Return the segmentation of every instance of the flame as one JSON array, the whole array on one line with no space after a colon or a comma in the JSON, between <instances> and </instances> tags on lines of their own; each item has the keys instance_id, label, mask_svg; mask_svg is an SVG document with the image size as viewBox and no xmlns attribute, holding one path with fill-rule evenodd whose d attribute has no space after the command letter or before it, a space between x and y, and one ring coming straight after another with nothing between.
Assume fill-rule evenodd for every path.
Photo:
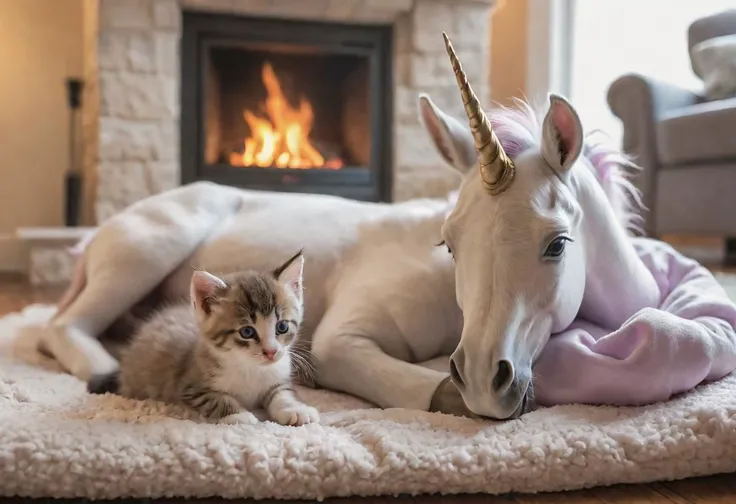
<instances>
[{"instance_id":1,"label":"flame","mask_svg":"<svg viewBox=\"0 0 736 504\"><path fill-rule=\"evenodd\" d=\"M326 159L310 142L309 137L314 119L313 107L309 101L302 97L298 109L291 107L282 91L280 83L271 65L267 61L262 68L262 79L268 95L263 106L269 118L263 118L246 109L243 114L251 132L251 136L245 139L243 152L231 153L230 164L234 166L305 169L318 168L340 169L345 165L340 158Z\"/></svg>"}]
</instances>

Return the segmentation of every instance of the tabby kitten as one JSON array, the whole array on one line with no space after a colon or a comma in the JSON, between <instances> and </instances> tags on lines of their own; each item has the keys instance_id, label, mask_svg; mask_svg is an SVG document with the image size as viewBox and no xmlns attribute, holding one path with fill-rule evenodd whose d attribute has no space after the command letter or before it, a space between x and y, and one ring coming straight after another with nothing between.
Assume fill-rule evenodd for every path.
<instances>
[{"instance_id":1,"label":"tabby kitten","mask_svg":"<svg viewBox=\"0 0 736 504\"><path fill-rule=\"evenodd\" d=\"M190 284L191 305L184 303L163 309L142 325L121 355L119 373L91 383L90 392L102 393L117 386L121 395L138 399L150 398L189 406L210 420L225 423L255 424L259 420L248 410L263 407L273 420L283 425L300 425L320 421L317 410L301 402L291 388L291 346L297 336L303 313L302 277L304 260L301 251L271 273L248 271L226 275L220 278L204 271L195 271Z\"/></svg>"}]
</instances>

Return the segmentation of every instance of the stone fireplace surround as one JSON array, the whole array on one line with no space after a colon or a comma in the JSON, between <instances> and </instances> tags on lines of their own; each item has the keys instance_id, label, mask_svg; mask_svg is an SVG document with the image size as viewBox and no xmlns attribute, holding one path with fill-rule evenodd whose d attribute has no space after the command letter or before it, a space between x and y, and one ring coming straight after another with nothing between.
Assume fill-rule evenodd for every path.
<instances>
[{"instance_id":1,"label":"stone fireplace surround","mask_svg":"<svg viewBox=\"0 0 736 504\"><path fill-rule=\"evenodd\" d=\"M83 224L93 227L137 200L180 185L180 79L179 49L183 9L258 17L271 17L362 24L391 24L393 28L393 198L396 202L416 197L441 196L459 183L459 176L441 162L417 117L417 94L426 91L445 112L464 118L462 105L440 32L448 32L481 103L489 103L490 17L494 0L84 0L85 83L82 112L85 192ZM67 250L90 228L19 229L19 237L29 245L29 276L32 284L55 284L69 281L74 263Z\"/></svg>"},{"instance_id":2,"label":"stone fireplace surround","mask_svg":"<svg viewBox=\"0 0 736 504\"><path fill-rule=\"evenodd\" d=\"M180 184L179 152L180 76L179 50L182 10L186 9L249 16L359 23L393 24L394 28L394 136L393 140L394 200L405 200L413 197L441 195L457 183L457 176L443 164L431 146L417 116L416 99L419 92L428 92L439 106L452 114L463 115L462 106L441 37L442 30L448 32L481 101L487 104L490 60L490 10L494 0L85 0L85 92L83 110L83 128L85 144L86 222L92 225L99 223L135 201Z\"/></svg>"}]
</instances>

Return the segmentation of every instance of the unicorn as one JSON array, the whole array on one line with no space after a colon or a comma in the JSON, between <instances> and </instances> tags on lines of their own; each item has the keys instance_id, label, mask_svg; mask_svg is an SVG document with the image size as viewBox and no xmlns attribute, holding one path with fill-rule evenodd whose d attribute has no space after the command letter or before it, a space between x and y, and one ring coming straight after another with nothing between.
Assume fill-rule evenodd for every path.
<instances>
[{"instance_id":1,"label":"unicorn","mask_svg":"<svg viewBox=\"0 0 736 504\"><path fill-rule=\"evenodd\" d=\"M193 266L216 272L245 268L269 269L303 247L306 264L304 333L315 366L311 384L355 395L384 408L398 407L476 417L511 420L540 406L579 401L603 404L642 403L664 399L736 369L736 309L707 271L657 241L636 242L626 230L635 222L636 192L625 176L626 158L585 134L576 110L564 97L552 93L541 115L526 105L484 113L446 34L445 43L468 119L466 124L440 110L428 95L419 95L418 108L423 124L443 160L464 175L459 190L445 198L392 203L357 202L332 196L262 192L198 182L143 199L103 223L80 247L74 277L55 314L42 328L39 346L78 379L87 380L116 370L118 360L100 338L131 312L187 296ZM428 363L438 358L445 362L443 369ZM650 385L644 393L641 378Z\"/></svg>"},{"instance_id":2,"label":"unicorn","mask_svg":"<svg viewBox=\"0 0 736 504\"><path fill-rule=\"evenodd\" d=\"M578 316L612 330L618 329L634 312L659 306L660 291L653 277L638 256L586 157L582 155L585 143L579 115L567 100L556 94L549 95L549 106L540 127L518 131L521 122L498 123L499 133L517 140L507 154L466 78L448 38L444 36L470 125L470 133L454 124L444 129L437 123L435 131L444 131L443 141L455 155L448 158L457 168L478 164L463 181L457 203L442 227L443 242L456 258L456 300L463 311L465 323L459 345L450 358L450 373L470 410L505 419L523 407L532 385L532 367L551 335L565 330ZM459 156L477 150L477 159ZM503 131L504 127L517 127L517 131Z\"/></svg>"}]
</instances>

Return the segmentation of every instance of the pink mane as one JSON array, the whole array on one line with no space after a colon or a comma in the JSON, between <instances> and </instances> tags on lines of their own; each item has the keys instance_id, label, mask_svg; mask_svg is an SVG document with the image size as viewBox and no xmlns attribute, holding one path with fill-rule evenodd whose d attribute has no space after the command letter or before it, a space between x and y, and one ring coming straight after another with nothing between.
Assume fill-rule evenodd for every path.
<instances>
[{"instance_id":1,"label":"pink mane","mask_svg":"<svg viewBox=\"0 0 736 504\"><path fill-rule=\"evenodd\" d=\"M630 180L631 174L627 169L638 170L638 166L619 149L614 146L609 137L599 130L594 130L584 135L583 156L608 198L621 225L631 233L640 233L641 216L640 212L643 207L640 194ZM506 153L513 159L522 152L541 143L542 124L540 118L544 114L539 114L525 101L515 99L516 107L498 107L490 112L490 117L493 128Z\"/></svg>"}]
</instances>

